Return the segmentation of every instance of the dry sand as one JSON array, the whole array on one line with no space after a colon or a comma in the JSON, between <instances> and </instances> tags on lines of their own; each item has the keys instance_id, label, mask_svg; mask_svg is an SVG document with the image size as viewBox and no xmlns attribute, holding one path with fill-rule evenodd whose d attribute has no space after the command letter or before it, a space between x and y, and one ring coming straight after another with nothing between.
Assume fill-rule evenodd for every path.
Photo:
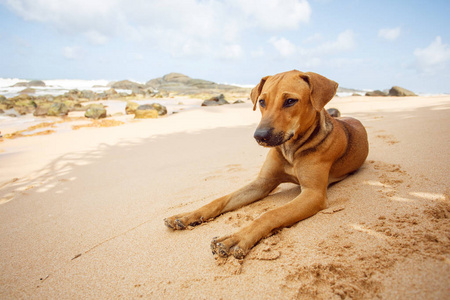
<instances>
[{"instance_id":1,"label":"dry sand","mask_svg":"<svg viewBox=\"0 0 450 300\"><path fill-rule=\"evenodd\" d=\"M110 128L87 128L48 135L6 140L0 143L0 299L33 298L46 299L75 298L226 299L332 299L350 298L417 299L450 299L450 184L448 179L450 167L450 96L436 97L386 98L355 97L334 99L329 105L339 108L342 114L359 118L368 129L371 153L360 171L328 189L329 208L314 216L261 241L243 261L215 259L209 248L211 238L235 231L268 210L286 203L299 193L299 187L289 184L283 185L265 199L190 230L173 232L163 225L164 217L194 209L249 182L256 176L267 152L253 141L252 135L261 114L252 111L250 103L233 106L202 108L155 120L144 120Z\"/></svg>"}]
</instances>

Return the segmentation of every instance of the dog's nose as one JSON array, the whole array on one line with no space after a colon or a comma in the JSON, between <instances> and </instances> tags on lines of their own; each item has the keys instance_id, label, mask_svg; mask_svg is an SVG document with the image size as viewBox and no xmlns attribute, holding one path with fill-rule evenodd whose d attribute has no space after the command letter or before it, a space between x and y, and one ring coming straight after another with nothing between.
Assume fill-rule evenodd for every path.
<instances>
[{"instance_id":1,"label":"dog's nose","mask_svg":"<svg viewBox=\"0 0 450 300\"><path fill-rule=\"evenodd\" d=\"M257 128L254 134L254 138L255 138L257 142L262 142L264 143L270 140L272 132L272 129L264 128Z\"/></svg>"}]
</instances>

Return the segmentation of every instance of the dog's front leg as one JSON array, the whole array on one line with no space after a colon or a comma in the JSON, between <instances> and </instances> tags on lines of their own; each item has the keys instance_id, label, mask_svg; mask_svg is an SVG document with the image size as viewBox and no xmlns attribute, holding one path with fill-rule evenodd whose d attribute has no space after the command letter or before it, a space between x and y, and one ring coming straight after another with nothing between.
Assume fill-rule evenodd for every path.
<instances>
[{"instance_id":1,"label":"dog's front leg","mask_svg":"<svg viewBox=\"0 0 450 300\"><path fill-rule=\"evenodd\" d=\"M231 255L239 259L243 258L259 240L267 236L275 229L292 225L299 221L307 218L315 214L326 207L326 188L318 190L317 189L305 188L302 185L302 191L300 195L287 204L264 214L246 227L235 233L229 236L213 239L211 246L213 253L223 257Z\"/></svg>"},{"instance_id":2,"label":"dog's front leg","mask_svg":"<svg viewBox=\"0 0 450 300\"><path fill-rule=\"evenodd\" d=\"M275 179L261 176L259 176L256 180L240 189L230 194L217 199L206 205L192 212L176 215L165 219L164 221L166 226L172 229L177 230L185 229L189 225L194 226L217 216L221 214L241 207L266 197L280 182Z\"/></svg>"}]
</instances>

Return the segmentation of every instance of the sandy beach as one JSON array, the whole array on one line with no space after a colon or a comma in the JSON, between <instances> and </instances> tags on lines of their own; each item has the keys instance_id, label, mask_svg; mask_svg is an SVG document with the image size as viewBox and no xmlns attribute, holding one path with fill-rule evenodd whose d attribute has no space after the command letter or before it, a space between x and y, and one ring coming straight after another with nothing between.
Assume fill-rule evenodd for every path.
<instances>
[{"instance_id":1,"label":"sandy beach","mask_svg":"<svg viewBox=\"0 0 450 300\"><path fill-rule=\"evenodd\" d=\"M118 127L67 129L53 134L2 140L0 147L0 299L113 299L117 298L182 299L449 299L450 293L450 96L418 97L336 97L327 106L339 108L343 116L352 116L362 121L369 133L370 151L368 159L358 172L328 189L328 208L312 217L260 241L243 260L217 258L211 254L210 239L236 231L260 215L293 199L301 191L297 185L283 184L265 199L189 230L174 232L164 226L164 217L195 209L250 182L258 173L269 149L258 146L252 137L261 113L252 111L252 103L192 109L162 118L128 122Z\"/></svg>"}]
</instances>

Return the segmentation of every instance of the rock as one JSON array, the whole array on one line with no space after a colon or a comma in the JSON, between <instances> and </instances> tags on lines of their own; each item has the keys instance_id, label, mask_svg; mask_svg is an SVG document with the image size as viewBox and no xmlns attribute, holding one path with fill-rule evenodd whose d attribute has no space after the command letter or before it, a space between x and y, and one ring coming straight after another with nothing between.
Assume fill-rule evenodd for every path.
<instances>
[{"instance_id":1,"label":"rock","mask_svg":"<svg viewBox=\"0 0 450 300\"><path fill-rule=\"evenodd\" d=\"M4 114L4 110L0 108L0 114Z\"/></svg>"},{"instance_id":2,"label":"rock","mask_svg":"<svg viewBox=\"0 0 450 300\"><path fill-rule=\"evenodd\" d=\"M62 103L54 103L48 108L47 115L48 116L63 116L68 115L69 109L66 104Z\"/></svg>"},{"instance_id":3,"label":"rock","mask_svg":"<svg viewBox=\"0 0 450 300\"><path fill-rule=\"evenodd\" d=\"M398 86L393 86L389 91L389 96L418 96L413 92Z\"/></svg>"},{"instance_id":4,"label":"rock","mask_svg":"<svg viewBox=\"0 0 450 300\"><path fill-rule=\"evenodd\" d=\"M352 96L361 96L361 94L355 93L353 93Z\"/></svg>"},{"instance_id":5,"label":"rock","mask_svg":"<svg viewBox=\"0 0 450 300\"><path fill-rule=\"evenodd\" d=\"M339 110L335 108L330 108L326 110L329 114L330 116L335 117L340 117L340 115L341 115Z\"/></svg>"},{"instance_id":6,"label":"rock","mask_svg":"<svg viewBox=\"0 0 450 300\"><path fill-rule=\"evenodd\" d=\"M25 82L19 82L13 85L12 87L30 87L35 86L44 87L46 86L45 82L44 82L40 80L31 80L33 81Z\"/></svg>"},{"instance_id":7,"label":"rock","mask_svg":"<svg viewBox=\"0 0 450 300\"><path fill-rule=\"evenodd\" d=\"M105 94L109 96L116 95L118 94L116 90L113 88L110 89L103 92L105 93Z\"/></svg>"},{"instance_id":8,"label":"rock","mask_svg":"<svg viewBox=\"0 0 450 300\"><path fill-rule=\"evenodd\" d=\"M239 99L240 100L236 100L235 102L232 103L235 104L239 104L246 103L244 101Z\"/></svg>"},{"instance_id":9,"label":"rock","mask_svg":"<svg viewBox=\"0 0 450 300\"><path fill-rule=\"evenodd\" d=\"M31 96L27 94L22 94L20 95L19 95L9 99L11 102L15 103L25 101L29 101L31 102L34 98Z\"/></svg>"},{"instance_id":10,"label":"rock","mask_svg":"<svg viewBox=\"0 0 450 300\"><path fill-rule=\"evenodd\" d=\"M135 118L138 119L157 118L159 114L157 110L152 106L154 105L144 104L146 105L141 105L136 109L135 114Z\"/></svg>"},{"instance_id":11,"label":"rock","mask_svg":"<svg viewBox=\"0 0 450 300\"><path fill-rule=\"evenodd\" d=\"M33 112L34 108L35 107L29 106L14 106L14 110L20 115L25 115L29 113Z\"/></svg>"},{"instance_id":12,"label":"rock","mask_svg":"<svg viewBox=\"0 0 450 300\"><path fill-rule=\"evenodd\" d=\"M123 80L121 81L115 82L111 82L111 83L107 85L110 86L115 89L125 89L129 90L142 89L145 87L143 84L141 84L127 80Z\"/></svg>"},{"instance_id":13,"label":"rock","mask_svg":"<svg viewBox=\"0 0 450 300\"><path fill-rule=\"evenodd\" d=\"M106 108L101 104L92 104L88 105L86 110L85 117L89 118L94 119L106 118L107 114Z\"/></svg>"},{"instance_id":14,"label":"rock","mask_svg":"<svg viewBox=\"0 0 450 300\"><path fill-rule=\"evenodd\" d=\"M19 82L17 83L12 86L13 87L28 87L28 82Z\"/></svg>"},{"instance_id":15,"label":"rock","mask_svg":"<svg viewBox=\"0 0 450 300\"><path fill-rule=\"evenodd\" d=\"M139 104L135 102L129 101L128 101L125 108L125 111L127 115L130 114L135 114L136 110L139 106Z\"/></svg>"},{"instance_id":16,"label":"rock","mask_svg":"<svg viewBox=\"0 0 450 300\"><path fill-rule=\"evenodd\" d=\"M31 80L33 81L29 81L28 84L29 87L36 86L40 87L44 87L46 86L45 82L44 82L40 80Z\"/></svg>"},{"instance_id":17,"label":"rock","mask_svg":"<svg viewBox=\"0 0 450 300\"><path fill-rule=\"evenodd\" d=\"M13 101L10 100L3 96L0 96L0 108L5 110L13 108L14 104L13 106Z\"/></svg>"},{"instance_id":18,"label":"rock","mask_svg":"<svg viewBox=\"0 0 450 300\"><path fill-rule=\"evenodd\" d=\"M46 116L50 107L53 104L47 103L40 103L36 108L33 114L35 116Z\"/></svg>"},{"instance_id":19,"label":"rock","mask_svg":"<svg viewBox=\"0 0 450 300\"><path fill-rule=\"evenodd\" d=\"M29 88L29 87L19 92L19 94L33 94L37 91L35 89L31 88Z\"/></svg>"},{"instance_id":20,"label":"rock","mask_svg":"<svg viewBox=\"0 0 450 300\"><path fill-rule=\"evenodd\" d=\"M225 100L225 98L223 94L218 95L220 96L216 96L204 101L203 102L201 106L214 106L226 104L229 104L229 102Z\"/></svg>"},{"instance_id":21,"label":"rock","mask_svg":"<svg viewBox=\"0 0 450 300\"><path fill-rule=\"evenodd\" d=\"M95 92L94 92L90 90L82 90L79 95L80 99L81 98L87 99L92 101L93 100L94 100L96 95Z\"/></svg>"},{"instance_id":22,"label":"rock","mask_svg":"<svg viewBox=\"0 0 450 300\"><path fill-rule=\"evenodd\" d=\"M167 114L167 108L164 106L158 103L153 103L155 104L151 104L152 107L158 111L159 116L162 116Z\"/></svg>"},{"instance_id":23,"label":"rock","mask_svg":"<svg viewBox=\"0 0 450 300\"><path fill-rule=\"evenodd\" d=\"M365 96L387 96L387 93L383 92L379 90L377 90L370 92L366 92Z\"/></svg>"},{"instance_id":24,"label":"rock","mask_svg":"<svg viewBox=\"0 0 450 300\"><path fill-rule=\"evenodd\" d=\"M194 79L187 76L183 74L177 73L171 73L161 77L150 80L145 83L146 87L150 87L159 91L170 92L174 92L180 94L190 94L188 95L197 94L210 93L215 94L227 92L240 93L244 93L246 94L250 92L250 89L242 88L235 86L228 85L222 84L218 84L210 81L199 79Z\"/></svg>"}]
</instances>

